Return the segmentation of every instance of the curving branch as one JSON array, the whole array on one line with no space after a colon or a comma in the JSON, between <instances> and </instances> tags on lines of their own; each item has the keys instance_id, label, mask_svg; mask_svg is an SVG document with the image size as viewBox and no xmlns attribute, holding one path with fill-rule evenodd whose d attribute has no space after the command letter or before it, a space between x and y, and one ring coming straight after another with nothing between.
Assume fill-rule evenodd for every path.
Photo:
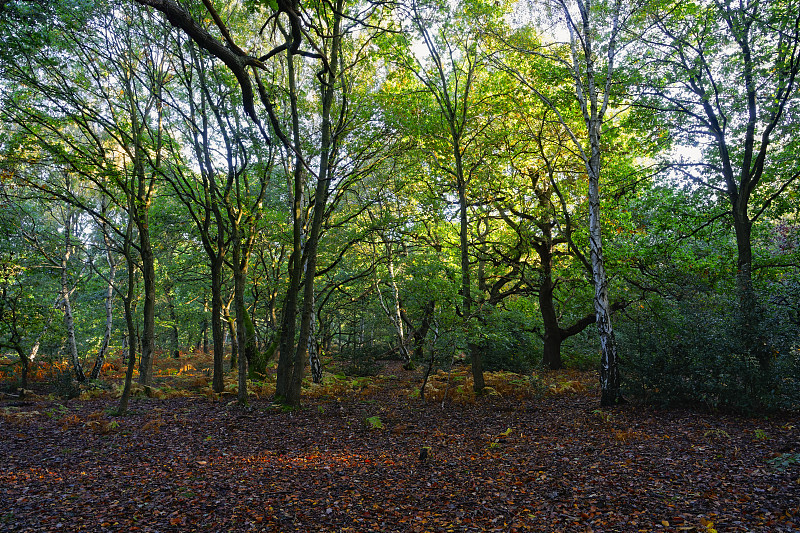
<instances>
[{"instance_id":1,"label":"curving branch","mask_svg":"<svg viewBox=\"0 0 800 533\"><path fill-rule=\"evenodd\" d=\"M244 108L246 112L255 123L261 125L254 108L254 89L247 68L250 66L264 70L264 64L258 58L248 55L232 42L231 38L215 11L211 11L228 44L226 45L211 34L194 19L189 11L173 0L134 0L139 4L151 7L162 13L171 25L185 32L194 42L220 60L229 68L236 78L241 88ZM209 2L203 1L207 8Z\"/></svg>"}]
</instances>

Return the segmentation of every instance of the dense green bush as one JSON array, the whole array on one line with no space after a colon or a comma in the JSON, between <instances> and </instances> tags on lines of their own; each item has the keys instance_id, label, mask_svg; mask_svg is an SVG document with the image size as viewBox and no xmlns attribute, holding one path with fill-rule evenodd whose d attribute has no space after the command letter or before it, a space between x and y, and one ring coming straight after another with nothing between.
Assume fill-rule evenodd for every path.
<instances>
[{"instance_id":1,"label":"dense green bush","mask_svg":"<svg viewBox=\"0 0 800 533\"><path fill-rule=\"evenodd\" d=\"M729 298L696 295L690 301L651 304L639 313L633 313L618 328L626 391L628 395L652 402L670 405L700 405L711 408L724 408L745 412L767 409L800 409L800 351L800 329L780 307L762 314L759 328L745 328L734 310L737 304Z\"/></svg>"},{"instance_id":2,"label":"dense green bush","mask_svg":"<svg viewBox=\"0 0 800 533\"><path fill-rule=\"evenodd\" d=\"M53 386L54 391L57 396L65 400L68 400L76 398L80 395L81 390L79 384L73 380L72 372L68 369L59 370L54 377Z\"/></svg>"},{"instance_id":3,"label":"dense green bush","mask_svg":"<svg viewBox=\"0 0 800 533\"><path fill-rule=\"evenodd\" d=\"M494 312L487 319L486 324L481 327L479 335L472 342L480 349L483 356L483 365L485 371L495 371L502 370L520 373L527 373L541 361L541 342L535 335L529 325L530 319L523 313L519 311Z\"/></svg>"},{"instance_id":4,"label":"dense green bush","mask_svg":"<svg viewBox=\"0 0 800 533\"><path fill-rule=\"evenodd\" d=\"M378 362L378 358L387 353L389 346L379 345L367 345L354 349L351 347L345 347L339 352L338 357L342 365L342 371L347 375L361 377L374 376L379 373L381 366Z\"/></svg>"},{"instance_id":5,"label":"dense green bush","mask_svg":"<svg viewBox=\"0 0 800 533\"><path fill-rule=\"evenodd\" d=\"M599 369L600 353L600 349L598 337L598 331L595 324L591 324L579 334L565 339L562 345L562 360L565 368L585 371Z\"/></svg>"}]
</instances>

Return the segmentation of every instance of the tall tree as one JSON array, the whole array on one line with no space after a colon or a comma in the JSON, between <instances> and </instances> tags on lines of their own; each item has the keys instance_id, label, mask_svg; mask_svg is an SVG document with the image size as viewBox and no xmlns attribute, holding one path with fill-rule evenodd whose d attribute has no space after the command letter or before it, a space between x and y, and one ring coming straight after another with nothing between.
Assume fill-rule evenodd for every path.
<instances>
[{"instance_id":1,"label":"tall tree","mask_svg":"<svg viewBox=\"0 0 800 533\"><path fill-rule=\"evenodd\" d=\"M113 199L135 223L138 243L135 248L143 275L144 295L139 382L150 385L152 378L152 360L155 338L155 258L151 240L149 211L156 187L165 141L162 119L161 92L168 76L165 56L141 40L145 28L158 29L145 18L138 18L133 25L113 13L101 13L82 31L67 29L60 38L71 48L68 65L65 53L53 59L24 61L7 64L7 71L25 87L9 95L4 113L28 139L35 139L43 151L59 165L66 165L70 173L92 185L88 188ZM30 174L29 184L100 219L102 215L92 199L74 193L52 172L46 181ZM118 224L114 230L119 237L126 233Z\"/></svg>"},{"instance_id":2,"label":"tall tree","mask_svg":"<svg viewBox=\"0 0 800 533\"><path fill-rule=\"evenodd\" d=\"M347 107L347 87L343 82L340 68L351 68L357 61L342 63L344 37L362 27L361 21L369 19L373 6L368 6L365 12L342 1L305 6L297 2L279 2L270 6L253 7L267 21L252 28L241 38L246 39L259 35L256 41L265 52L258 56L245 52L236 42L235 35L224 21L210 0L203 3L205 15L212 21L219 38L202 26L191 12L172 0L136 0L140 4L153 7L163 13L172 25L182 30L200 46L222 61L236 77L241 93L243 109L258 127L266 143L273 143L272 134L279 139L288 156L294 157L291 218L293 231L289 284L283 306L277 388L277 395L290 405L298 404L304 369L313 310L313 281L316 271L318 243L326 213L326 206L333 178L331 170L339 144L337 127ZM295 68L300 59L316 62L316 77L319 84L318 139L313 143L318 163L316 170L305 155L304 141L301 137L301 121ZM276 107L274 91L261 78L268 61L277 61L283 55L286 60L290 118L286 127ZM302 201L307 175L314 178L313 206L306 229ZM267 113L272 135L263 128L255 106L257 100ZM272 34L284 36L278 45L261 37L258 28L273 29ZM357 57L363 57L366 48L354 50ZM299 329L296 323L297 309L301 308ZM345 8L355 11L345 19Z\"/></svg>"},{"instance_id":3,"label":"tall tree","mask_svg":"<svg viewBox=\"0 0 800 533\"><path fill-rule=\"evenodd\" d=\"M648 66L648 88L657 99L656 108L676 118L674 132L680 143L699 144L705 160L701 163L685 161L688 177L696 184L712 189L726 198L737 245L736 278L741 333L766 369L772 355L752 333L761 329L761 307L753 285L753 226L800 176L795 146L787 141L797 129L796 119L791 111L800 99L797 77L800 72L800 7L796 1L756 0L715 0L707 3L670 2L655 13L655 31L646 40L648 50L641 63Z\"/></svg>"},{"instance_id":4,"label":"tall tree","mask_svg":"<svg viewBox=\"0 0 800 533\"><path fill-rule=\"evenodd\" d=\"M608 282L602 244L600 193L604 148L601 139L609 126L607 122L613 91L619 75L617 61L621 46L621 31L640 7L635 4L628 5L618 0L601 1L585 0L553 0L547 4L548 15L559 21L568 36L567 48L545 43L525 31L517 32L516 38L509 41L514 50L537 56L549 61L570 79L573 89L572 101L580 108L581 127L577 128L568 116L571 102L553 97L541 79L531 78L507 62L501 65L511 72L556 115L570 137L577 156L582 163L588 181L589 229L589 253L594 289L594 305L601 350L600 378L601 388L601 406L613 405L621 401L617 346L611 321L611 307L608 291ZM616 106L623 102L612 102Z\"/></svg>"},{"instance_id":5,"label":"tall tree","mask_svg":"<svg viewBox=\"0 0 800 533\"><path fill-rule=\"evenodd\" d=\"M469 194L470 181L484 163L477 139L488 121L479 119L482 110L478 109L484 101L490 99L477 91L478 78L486 71L477 30L471 23L467 7L463 6L451 8L445 4L414 1L409 7L406 16L412 26L406 30L410 37L421 39L427 53L425 58L420 58L409 49L395 56L398 64L413 74L435 101L439 117L446 132L443 136L449 152L441 159L435 157L433 162L438 172L444 173L453 184L457 196L461 282L461 302L459 313L462 317L465 337L469 337L469 331L478 311L473 292L470 240L470 207L475 200ZM469 353L472 369L474 391L481 392L485 385L481 352L479 346L470 342L464 347Z\"/></svg>"}]
</instances>

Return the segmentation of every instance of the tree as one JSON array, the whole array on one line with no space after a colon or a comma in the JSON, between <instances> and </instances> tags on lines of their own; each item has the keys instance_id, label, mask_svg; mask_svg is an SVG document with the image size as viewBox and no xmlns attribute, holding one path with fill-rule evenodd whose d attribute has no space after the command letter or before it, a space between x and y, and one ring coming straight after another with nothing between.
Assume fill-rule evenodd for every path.
<instances>
[{"instance_id":1,"label":"tree","mask_svg":"<svg viewBox=\"0 0 800 533\"><path fill-rule=\"evenodd\" d=\"M648 67L647 90L656 100L654 108L676 118L674 133L681 143L700 144L705 162L684 165L692 182L725 196L736 239L736 280L741 332L749 349L757 355L764 370L769 366L770 354L755 334L761 327L761 307L753 285L752 227L800 176L795 146L786 140L793 135L797 125L791 110L798 100L797 79L800 68L800 11L795 1L716 1L709 3L683 2L665 5L654 14L656 31L646 41L649 50L642 63Z\"/></svg>"},{"instance_id":2,"label":"tree","mask_svg":"<svg viewBox=\"0 0 800 533\"><path fill-rule=\"evenodd\" d=\"M558 71L564 73L572 83L574 101L580 109L581 127L577 129L567 115L571 103L551 97L540 80L530 78L507 62L499 61L501 66L513 74L555 114L569 135L578 158L583 164L588 183L587 202L589 206L589 254L594 290L594 304L601 351L600 372L601 406L613 405L621 401L617 347L611 320L611 306L608 293L608 282L602 244L600 201L600 188L604 148L601 139L607 129L607 116L618 75L617 61L621 46L621 31L640 7L634 4L629 6L618 0L596 3L589 0L555 0L547 4L548 14L562 23L569 34L568 48L544 45L537 38L531 39L527 32L518 32L514 38L506 41L515 51L540 57L551 62Z\"/></svg>"},{"instance_id":3,"label":"tree","mask_svg":"<svg viewBox=\"0 0 800 533\"><path fill-rule=\"evenodd\" d=\"M434 3L429 5L414 1L406 14L411 26L407 31L410 36L422 39L428 56L424 62L407 49L395 57L398 64L413 74L434 100L438 118L446 131L442 137L448 149L441 159L433 154L433 167L446 175L446 181L452 181L458 199L459 241L461 273L461 304L459 313L463 318L465 334L476 317L471 275L470 227L469 210L474 199L468 197L469 182L484 163L478 139L488 122L479 118L484 109L477 109L492 97L479 94L476 86L485 66L476 29L471 27L467 9L460 8L451 13L447 6ZM485 387L481 353L477 344L468 343L466 349L469 353L472 366L473 386L477 393Z\"/></svg>"},{"instance_id":4,"label":"tree","mask_svg":"<svg viewBox=\"0 0 800 533\"><path fill-rule=\"evenodd\" d=\"M264 43L270 48L259 57L247 53L235 42L233 34L210 2L204 2L205 13L213 22L222 39L207 31L190 12L172 0L136 0L140 4L153 7L163 13L172 25L182 30L201 47L223 62L235 76L241 91L243 109L258 127L265 143L273 143L272 136L263 128L255 107L256 99L261 103L268 116L272 134L279 139L287 156L294 157L291 218L293 227L292 250L289 261L289 283L283 305L277 387L277 395L290 406L298 404L311 326L318 245L333 177L331 173L340 142L338 126L346 115L348 86L343 82L342 69L352 69L363 56L365 49L352 50L355 58L350 62L342 62L344 39L362 26L360 21L369 19L372 8L345 18L345 3L341 0L332 4L317 4L311 13L303 12L299 3L281 3L271 6L262 16L266 17L265 29L268 25L285 39L281 44ZM316 142L317 171L304 155L295 63L300 59L314 59L320 69L316 75L319 86L319 136ZM277 110L272 93L261 78L268 60L275 60L285 55L288 98L289 127L285 126ZM306 229L303 208L304 185L309 174L315 179L312 208ZM299 306L301 308L299 329L295 322ZM336 110L339 114L339 121L331 114ZM311 35L320 36L316 41Z\"/></svg>"}]
</instances>

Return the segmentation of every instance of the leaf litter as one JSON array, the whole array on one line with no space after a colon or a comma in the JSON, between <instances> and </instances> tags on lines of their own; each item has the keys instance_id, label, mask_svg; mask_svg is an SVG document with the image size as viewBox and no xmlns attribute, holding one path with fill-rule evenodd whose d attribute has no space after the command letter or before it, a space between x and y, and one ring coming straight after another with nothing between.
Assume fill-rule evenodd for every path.
<instances>
[{"instance_id":1,"label":"leaf litter","mask_svg":"<svg viewBox=\"0 0 800 533\"><path fill-rule=\"evenodd\" d=\"M229 396L136 397L127 416L114 417L115 398L98 396L63 404L44 398L16 405L0 401L0 455L0 529L4 531L338 531L357 532L500 531L605 532L616 531L779 532L800 531L800 429L791 415L755 418L633 405L599 410L593 375L558 377L539 394L515 395L493 382L493 395L459 401L427 391L428 404L413 395L416 375L410 373L309 392L300 410L282 411L265 397L253 397L248 407L238 407Z\"/></svg>"}]
</instances>

